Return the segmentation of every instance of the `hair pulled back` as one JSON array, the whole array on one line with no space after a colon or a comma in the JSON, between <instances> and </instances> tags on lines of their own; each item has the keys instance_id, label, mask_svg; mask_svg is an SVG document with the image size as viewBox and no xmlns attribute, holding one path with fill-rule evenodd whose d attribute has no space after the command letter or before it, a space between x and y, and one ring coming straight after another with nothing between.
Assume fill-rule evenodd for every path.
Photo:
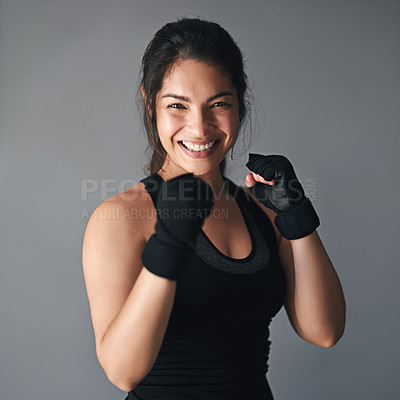
<instances>
[{"instance_id":1,"label":"hair pulled back","mask_svg":"<svg viewBox=\"0 0 400 400\"><path fill-rule=\"evenodd\" d=\"M244 70L243 54L228 32L217 23L198 18L189 18L185 17L166 24L156 33L144 52L141 69L141 79L138 94L141 116L147 135L150 150L153 151L146 171L151 174L158 171L164 164L166 153L159 138L156 122L156 96L162 87L164 79L177 61L183 59L193 59L209 63L219 67L228 75L236 91L239 103L239 114L240 128L248 112L249 105L245 98L247 83L247 76ZM225 171L225 159L220 164L221 173ZM142 86L144 90L145 96L140 93Z\"/></svg>"}]
</instances>

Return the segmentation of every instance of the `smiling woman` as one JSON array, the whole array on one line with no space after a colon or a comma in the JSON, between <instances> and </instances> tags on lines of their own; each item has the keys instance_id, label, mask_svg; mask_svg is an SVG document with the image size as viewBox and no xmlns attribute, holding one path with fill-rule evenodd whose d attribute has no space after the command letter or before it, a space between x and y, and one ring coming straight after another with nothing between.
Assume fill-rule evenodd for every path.
<instances>
[{"instance_id":1,"label":"smiling woman","mask_svg":"<svg viewBox=\"0 0 400 400\"><path fill-rule=\"evenodd\" d=\"M230 78L224 73L221 68L204 62L191 59L184 59L174 64L156 97L157 129L160 141L166 152L166 161L168 166L162 175L165 180L183 173L191 172L205 180L211 180L213 169L217 168L236 140L239 127L239 104L235 89L232 85ZM201 150L200 146L204 146Z\"/></svg>"},{"instance_id":2,"label":"smiling woman","mask_svg":"<svg viewBox=\"0 0 400 400\"><path fill-rule=\"evenodd\" d=\"M249 115L250 103L246 98L247 76L244 69L242 52L227 31L218 24L196 18L184 18L178 21L165 24L156 34L145 50L142 62L142 76L138 98L147 135L152 154L147 172L151 174L160 170L164 163L167 153L160 140L157 127L156 108L160 100L166 99L170 108L185 110L187 104L199 106L198 101L209 103L214 102L214 108L233 106L232 101L236 100L238 110L239 128L244 126ZM200 62L207 65L209 70L214 67L213 75L223 75L223 80L212 87L208 84L207 94L203 93L203 98L191 98L199 95L200 82L197 83L196 66L192 65L192 77L197 84L190 86L190 82L182 75L182 71L178 71L172 79L176 81L180 79L179 86L170 86L172 90L166 90L165 86L168 82L170 74L177 69L190 69L181 66L185 61ZM225 159L221 159L220 164L221 173L224 173ZM194 95L180 91L184 89L192 90ZM217 86L223 88L217 91ZM248 137L251 132L245 132ZM193 138L193 132L190 137Z\"/></svg>"},{"instance_id":3,"label":"smiling woman","mask_svg":"<svg viewBox=\"0 0 400 400\"><path fill-rule=\"evenodd\" d=\"M134 186L102 203L91 216L85 234L83 249L83 266L95 335L97 356L110 381L121 389L129 392L127 399L158 399L273 400L267 377L270 344L269 323L284 305L295 332L304 339L319 346L330 347L341 337L344 327L344 299L339 280L316 232L320 220L306 197L290 163L285 157L250 154L249 171L244 181L250 189L239 187L224 175L224 159L237 140L249 108L245 100L247 84L241 51L228 33L219 24L196 18L185 18L165 25L156 33L144 53L140 89L143 120L152 154L147 176ZM105 218L101 215L122 216Z\"/></svg>"}]
</instances>

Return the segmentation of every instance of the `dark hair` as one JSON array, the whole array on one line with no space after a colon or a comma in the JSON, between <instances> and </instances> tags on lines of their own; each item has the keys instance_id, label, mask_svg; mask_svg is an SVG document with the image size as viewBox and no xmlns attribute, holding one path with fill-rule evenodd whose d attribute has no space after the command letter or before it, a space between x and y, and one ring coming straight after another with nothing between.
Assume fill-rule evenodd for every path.
<instances>
[{"instance_id":1,"label":"dark hair","mask_svg":"<svg viewBox=\"0 0 400 400\"><path fill-rule=\"evenodd\" d=\"M164 78L169 72L172 66L180 59L193 59L217 65L229 76L236 91L239 103L239 119L241 128L249 110L249 103L245 97L247 85L247 76L245 72L242 52L227 31L217 23L198 18L189 18L185 17L166 24L156 33L146 49L142 59L141 74L141 79L138 91L138 98L139 108L149 144L147 150L151 149L152 153L146 172L151 174L158 171L165 161L166 153L159 138L156 122L156 95L162 87ZM226 163L225 158L220 164L221 173L224 173ZM143 85L145 96L143 97L140 92Z\"/></svg>"}]
</instances>

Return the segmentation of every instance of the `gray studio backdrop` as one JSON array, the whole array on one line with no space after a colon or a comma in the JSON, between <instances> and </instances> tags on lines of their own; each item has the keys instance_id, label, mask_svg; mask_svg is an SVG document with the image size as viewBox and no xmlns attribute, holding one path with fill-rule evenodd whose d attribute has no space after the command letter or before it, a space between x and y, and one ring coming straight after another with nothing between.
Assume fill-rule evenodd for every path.
<instances>
[{"instance_id":1,"label":"gray studio backdrop","mask_svg":"<svg viewBox=\"0 0 400 400\"><path fill-rule=\"evenodd\" d=\"M347 325L344 337L331 349L318 348L296 336L283 309L271 324L272 344L269 380L277 400L395 399L397 392L399 308L398 216L399 190L399 164L395 156L399 151L399 1L305 0L248 1L4 0L0 4L0 173L1 179L0 398L6 400L124 399L125 393L109 383L96 358L94 340L81 262L82 239L88 218L95 207L109 197L133 185L143 178L145 141L135 107L135 92L141 56L150 38L161 25L182 15L197 15L219 21L239 43L246 54L247 68L255 97L256 120L252 128L256 134L249 150L266 154L284 154L291 160L322 221L318 232L341 279L347 302ZM247 154L230 163L228 174L236 183L243 184Z\"/></svg>"}]
</instances>

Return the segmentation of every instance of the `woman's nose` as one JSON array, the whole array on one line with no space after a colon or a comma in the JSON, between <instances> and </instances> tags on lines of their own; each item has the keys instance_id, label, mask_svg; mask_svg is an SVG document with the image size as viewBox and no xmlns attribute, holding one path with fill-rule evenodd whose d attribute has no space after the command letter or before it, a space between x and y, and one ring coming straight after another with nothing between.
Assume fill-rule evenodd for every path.
<instances>
[{"instance_id":1,"label":"woman's nose","mask_svg":"<svg viewBox=\"0 0 400 400\"><path fill-rule=\"evenodd\" d=\"M201 136L207 134L210 129L211 123L211 118L207 110L201 109L197 110L194 110L189 117L188 126L189 131L190 131L197 135Z\"/></svg>"}]
</instances>

